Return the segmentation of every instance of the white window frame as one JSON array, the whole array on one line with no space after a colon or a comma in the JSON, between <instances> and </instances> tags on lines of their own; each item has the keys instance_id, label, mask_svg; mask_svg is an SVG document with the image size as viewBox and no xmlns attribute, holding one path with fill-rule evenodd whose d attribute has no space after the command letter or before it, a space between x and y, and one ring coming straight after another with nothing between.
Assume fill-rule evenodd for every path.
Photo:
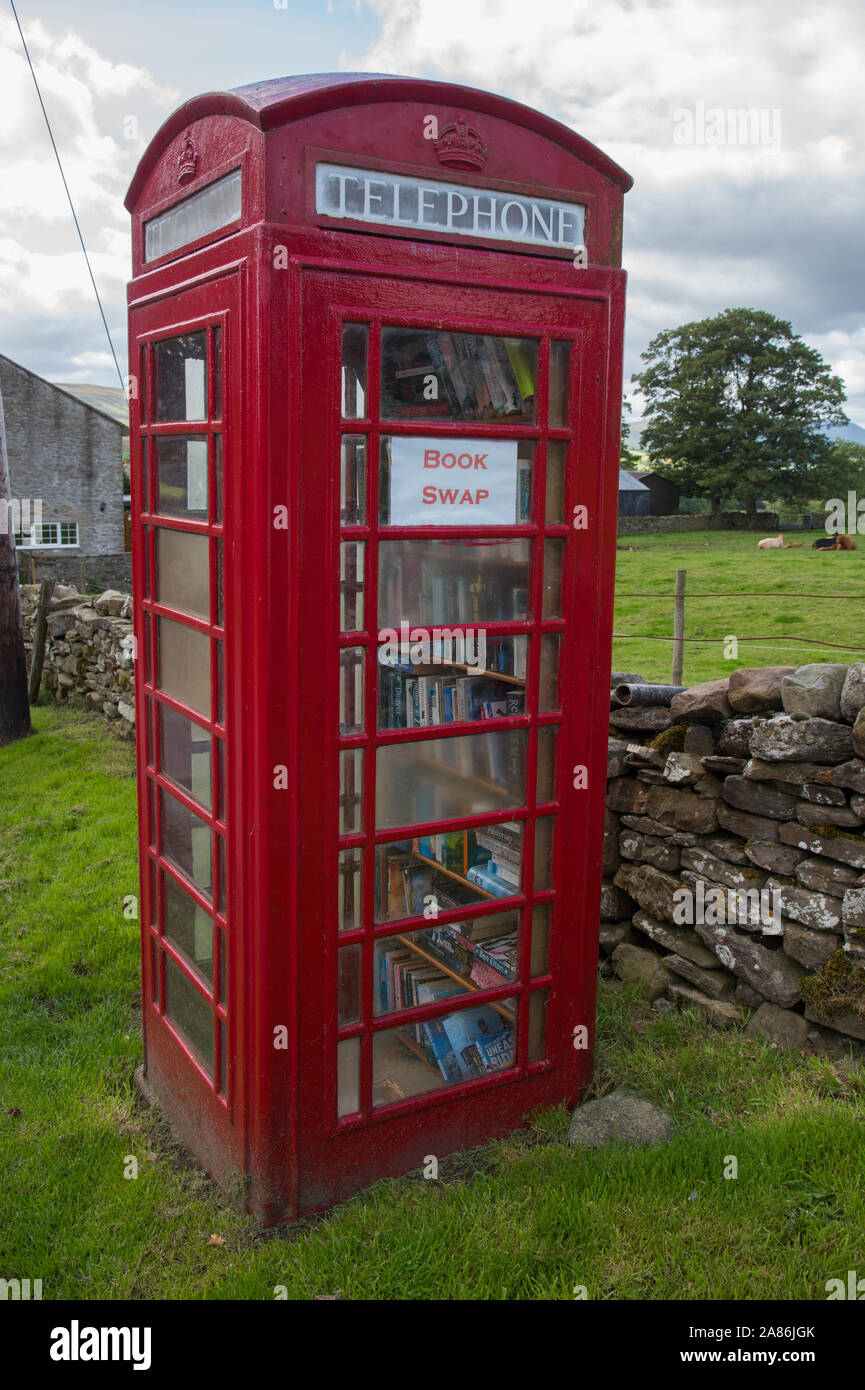
<instances>
[{"instance_id":1,"label":"white window frame","mask_svg":"<svg viewBox=\"0 0 865 1390\"><path fill-rule=\"evenodd\" d=\"M33 550L68 549L80 548L79 524L77 520L43 521L39 523L33 523L27 532L16 533L16 549L23 551ZM74 540L63 540L63 528L74 528ZM37 539L37 530L42 538L49 527L55 536L54 540Z\"/></svg>"}]
</instances>

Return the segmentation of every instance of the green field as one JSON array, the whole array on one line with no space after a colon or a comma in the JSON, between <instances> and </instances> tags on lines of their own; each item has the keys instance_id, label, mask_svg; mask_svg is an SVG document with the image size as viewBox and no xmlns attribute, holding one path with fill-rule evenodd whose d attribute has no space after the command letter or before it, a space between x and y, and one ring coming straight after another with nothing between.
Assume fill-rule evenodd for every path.
<instances>
[{"instance_id":1,"label":"green field","mask_svg":"<svg viewBox=\"0 0 865 1390\"><path fill-rule=\"evenodd\" d=\"M228 1207L220 1192L174 1141L158 1115L139 1106L132 1078L141 1056L136 923L124 916L124 898L137 892L133 755L96 717L51 704L34 712L35 735L0 751L0 1157L3 1176L0 1277L42 1279L44 1299L253 1299L334 1297L382 1300L572 1299L581 1284L592 1299L826 1299L826 1281L865 1267L865 1151L862 1144L863 1071L752 1044L737 1031L722 1034L692 1012L659 1016L613 981L602 980L595 1092L626 1084L668 1110L676 1123L673 1142L659 1149L574 1152L564 1141L568 1116L559 1110L537 1116L530 1128L506 1140L442 1162L439 1181L427 1182L417 1173L373 1187L322 1218L264 1233ZM725 1177L731 1155L738 1159L738 1178Z\"/></svg>"},{"instance_id":2,"label":"green field","mask_svg":"<svg viewBox=\"0 0 865 1390\"><path fill-rule=\"evenodd\" d=\"M757 542L763 533L697 532L619 537L619 546L634 546L634 551L618 550L614 632L645 637L616 637L613 647L613 668L638 673L650 681L671 681L672 642L644 639L672 637L675 570L687 570L685 633L686 640L683 684L692 684L729 675L737 667L802 664L819 661L850 663L865 658L865 537L856 552L820 553L810 548L814 533L792 533L787 539L804 541L802 549L757 551ZM738 638L738 657L725 659L723 642L730 634ZM729 597L700 599L699 594L733 594ZM635 593L665 596L661 598L630 597ZM851 650L837 650L819 643L833 643ZM770 597L748 597L753 592Z\"/></svg>"}]
</instances>

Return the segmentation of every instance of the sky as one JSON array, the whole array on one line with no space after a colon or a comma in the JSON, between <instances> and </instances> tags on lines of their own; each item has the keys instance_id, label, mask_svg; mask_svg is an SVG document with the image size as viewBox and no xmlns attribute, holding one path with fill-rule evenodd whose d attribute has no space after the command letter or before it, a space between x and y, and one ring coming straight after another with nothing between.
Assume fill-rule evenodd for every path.
<instances>
[{"instance_id":1,"label":"sky","mask_svg":"<svg viewBox=\"0 0 865 1390\"><path fill-rule=\"evenodd\" d=\"M865 100L865 2L856 0L521 0L125 0L15 0L72 192L121 365L125 362L125 285L130 273L129 222L122 200L145 145L175 106L198 93L297 72L380 71L458 82L503 93L560 119L611 155L636 179L625 201L623 262L629 274L625 365L626 383L655 333L736 305L764 309L788 321L845 382L850 419L865 426ZM53 381L118 384L114 366L9 2L0 0L0 352Z\"/></svg>"}]
</instances>

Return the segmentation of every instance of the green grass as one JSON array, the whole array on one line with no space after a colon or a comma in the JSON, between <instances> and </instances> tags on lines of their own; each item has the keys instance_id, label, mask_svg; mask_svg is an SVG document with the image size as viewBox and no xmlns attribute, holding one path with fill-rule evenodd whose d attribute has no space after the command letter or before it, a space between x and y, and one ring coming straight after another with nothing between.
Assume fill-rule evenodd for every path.
<instances>
[{"instance_id":1,"label":"green grass","mask_svg":"<svg viewBox=\"0 0 865 1390\"><path fill-rule=\"evenodd\" d=\"M692 684L729 675L737 667L802 664L818 661L849 663L865 658L862 617L865 588L865 541L858 551L822 554L811 549L811 533L790 534L787 539L804 541L803 549L757 551L762 533L692 532L619 537L619 546L634 546L634 551L618 551L614 632L656 637L672 637L675 571L687 570L685 638L708 640L706 645L685 644L683 684ZM639 672L648 680L668 682L671 676L672 642L618 637L613 644L613 669ZM721 640L733 634L739 639L738 657L726 660ZM849 647L850 651L837 651L804 642L805 637ZM841 599L784 597L796 594L841 595ZM732 597L697 599L700 593L736 594ZM659 599L631 598L631 593L666 595ZM743 596L754 592L771 595L767 598Z\"/></svg>"},{"instance_id":2,"label":"green grass","mask_svg":"<svg viewBox=\"0 0 865 1390\"><path fill-rule=\"evenodd\" d=\"M332 1295L358 1299L571 1299L578 1284L593 1298L825 1298L825 1280L865 1267L863 1082L855 1073L753 1044L737 1033L719 1033L692 1013L658 1017L620 986L602 980L596 1094L626 1084L667 1109L676 1123L674 1142L657 1150L575 1153L564 1143L565 1111L548 1112L511 1139L442 1162L438 1183L414 1175L377 1185L322 1218L264 1233L227 1207L219 1191L175 1143L158 1115L138 1106L132 1078L140 1057L136 925L123 918L123 897L136 892L133 753L92 717L51 705L35 711L35 736L0 752L0 1159L3 1175L0 1277L42 1278L44 1298L272 1299L278 1285L293 1299ZM738 1158L738 1180L723 1178L727 1155ZM138 1179L123 1178L129 1155L138 1159Z\"/></svg>"}]
</instances>

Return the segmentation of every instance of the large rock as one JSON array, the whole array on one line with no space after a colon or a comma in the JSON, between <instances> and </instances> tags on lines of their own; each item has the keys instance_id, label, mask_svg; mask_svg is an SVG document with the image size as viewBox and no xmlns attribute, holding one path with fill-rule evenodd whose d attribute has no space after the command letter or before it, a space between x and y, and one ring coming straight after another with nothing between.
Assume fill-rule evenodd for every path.
<instances>
[{"instance_id":1,"label":"large rock","mask_svg":"<svg viewBox=\"0 0 865 1390\"><path fill-rule=\"evenodd\" d=\"M785 715L771 720L753 734L750 741L750 750L753 756L766 761L808 761L819 764L836 764L850 758L853 752L853 736L849 727L820 717L799 720Z\"/></svg>"},{"instance_id":2,"label":"large rock","mask_svg":"<svg viewBox=\"0 0 865 1390\"><path fill-rule=\"evenodd\" d=\"M675 954L669 954L662 959L665 967L685 979L692 985L713 999L732 999L735 989L735 977L725 970L716 968L706 969L698 966L686 959Z\"/></svg>"},{"instance_id":3,"label":"large rock","mask_svg":"<svg viewBox=\"0 0 865 1390\"><path fill-rule=\"evenodd\" d=\"M865 793L865 743L865 724L861 712L856 724L862 724L862 747L856 751L856 728L855 724L852 734L857 756L837 766L824 769L822 778L817 779L836 787L845 788L857 793Z\"/></svg>"},{"instance_id":4,"label":"large rock","mask_svg":"<svg viewBox=\"0 0 865 1390\"><path fill-rule=\"evenodd\" d=\"M716 967L716 958L713 952L699 940L693 928L677 926L651 916L641 910L634 914L633 926L658 945L682 958L688 959L696 966L711 970Z\"/></svg>"},{"instance_id":5,"label":"large rock","mask_svg":"<svg viewBox=\"0 0 865 1390\"><path fill-rule=\"evenodd\" d=\"M626 1088L622 1088L599 1099L586 1102L577 1108L571 1119L568 1136L569 1143L578 1147L599 1148L613 1142L635 1145L653 1145L668 1142L672 1134L672 1120L668 1114Z\"/></svg>"},{"instance_id":6,"label":"large rock","mask_svg":"<svg viewBox=\"0 0 865 1390\"><path fill-rule=\"evenodd\" d=\"M795 923L786 923L783 931L784 949L787 954L809 971L820 970L842 944L842 938L836 933L815 930Z\"/></svg>"},{"instance_id":7,"label":"large rock","mask_svg":"<svg viewBox=\"0 0 865 1390\"><path fill-rule=\"evenodd\" d=\"M795 668L787 666L759 668L743 668L735 671L730 675L728 694L729 704L735 713L749 713L759 711L773 711L782 709L781 688L782 679L793 672Z\"/></svg>"},{"instance_id":8,"label":"large rock","mask_svg":"<svg viewBox=\"0 0 865 1390\"><path fill-rule=\"evenodd\" d=\"M796 868L806 855L806 851L777 842L752 839L745 846L745 855L754 865L771 873L788 877L794 874Z\"/></svg>"},{"instance_id":9,"label":"large rock","mask_svg":"<svg viewBox=\"0 0 865 1390\"><path fill-rule=\"evenodd\" d=\"M865 838L853 835L852 832L836 830L829 827L819 833L813 828L804 826L796 822L780 825L779 835L782 841L807 850L813 854L824 855L859 868L865 868Z\"/></svg>"},{"instance_id":10,"label":"large rock","mask_svg":"<svg viewBox=\"0 0 865 1390\"><path fill-rule=\"evenodd\" d=\"M613 709L610 713L610 724L617 729L658 732L669 728L672 722L670 710L665 707L655 706L646 707L628 707Z\"/></svg>"},{"instance_id":11,"label":"large rock","mask_svg":"<svg viewBox=\"0 0 865 1390\"><path fill-rule=\"evenodd\" d=\"M778 821L737 810L721 802L717 812L718 820L721 827L743 837L745 840L760 839L765 841L778 840L781 826Z\"/></svg>"},{"instance_id":12,"label":"large rock","mask_svg":"<svg viewBox=\"0 0 865 1390\"><path fill-rule=\"evenodd\" d=\"M749 863L744 847L739 839L718 835L704 838L701 842L704 849L718 858L728 863L745 866Z\"/></svg>"},{"instance_id":13,"label":"large rock","mask_svg":"<svg viewBox=\"0 0 865 1390\"><path fill-rule=\"evenodd\" d=\"M624 943L637 943L640 939L633 930L630 921L626 921L614 923L601 921L599 931L599 946L605 955L611 955L618 946Z\"/></svg>"},{"instance_id":14,"label":"large rock","mask_svg":"<svg viewBox=\"0 0 865 1390\"><path fill-rule=\"evenodd\" d=\"M815 930L832 932L840 929L842 904L839 898L790 884L788 880L770 877L765 887L774 894L783 916Z\"/></svg>"},{"instance_id":15,"label":"large rock","mask_svg":"<svg viewBox=\"0 0 865 1390\"><path fill-rule=\"evenodd\" d=\"M605 813L602 871L603 878L612 878L618 868L621 861L618 845L618 840L620 823L618 817L608 809Z\"/></svg>"},{"instance_id":16,"label":"large rock","mask_svg":"<svg viewBox=\"0 0 865 1390\"><path fill-rule=\"evenodd\" d=\"M841 718L850 723L854 723L860 711L865 705L865 662L859 662L851 665L848 669L847 676L841 693L840 708Z\"/></svg>"},{"instance_id":17,"label":"large rock","mask_svg":"<svg viewBox=\"0 0 865 1390\"><path fill-rule=\"evenodd\" d=\"M832 786L806 782L801 786L800 794L803 799L810 804L823 806L842 807L846 806L846 798L843 790Z\"/></svg>"},{"instance_id":18,"label":"large rock","mask_svg":"<svg viewBox=\"0 0 865 1390\"><path fill-rule=\"evenodd\" d=\"M620 857L633 861L650 864L662 870L674 871L679 868L681 849L667 839L650 837L624 829L619 836Z\"/></svg>"},{"instance_id":19,"label":"large rock","mask_svg":"<svg viewBox=\"0 0 865 1390\"><path fill-rule=\"evenodd\" d=\"M734 1027L742 1022L741 1006L728 1001L715 999L692 987L676 981L668 990L667 994L670 999L686 1005L693 1005L701 1009L716 1026L727 1028Z\"/></svg>"},{"instance_id":20,"label":"large rock","mask_svg":"<svg viewBox=\"0 0 865 1390\"><path fill-rule=\"evenodd\" d=\"M673 922L676 904L673 896L683 887L680 880L651 866L623 863L615 876L614 884L632 899L651 916Z\"/></svg>"},{"instance_id":21,"label":"large rock","mask_svg":"<svg viewBox=\"0 0 865 1390\"><path fill-rule=\"evenodd\" d=\"M723 966L745 981L763 997L785 1008L790 1007L800 999L800 982L805 972L780 949L773 950L762 945L754 937L729 926L712 926L699 924L694 928L702 940L712 948Z\"/></svg>"},{"instance_id":22,"label":"large rock","mask_svg":"<svg viewBox=\"0 0 865 1390\"><path fill-rule=\"evenodd\" d=\"M716 801L698 796L692 791L665 786L650 787L646 812L650 817L666 824L671 824L677 829L698 834L707 834L717 829Z\"/></svg>"},{"instance_id":23,"label":"large rock","mask_svg":"<svg viewBox=\"0 0 865 1390\"><path fill-rule=\"evenodd\" d=\"M802 824L810 826L832 825L848 829L855 829L863 824L863 818L851 809L845 806L836 806L816 805L803 801L797 806L796 817Z\"/></svg>"},{"instance_id":24,"label":"large rock","mask_svg":"<svg viewBox=\"0 0 865 1390\"><path fill-rule=\"evenodd\" d=\"M770 763L758 758L752 758L746 762L743 772L744 777L760 782L777 781L799 787L809 784L815 785L822 784L828 785L828 778L834 770L817 764L808 762L786 762Z\"/></svg>"},{"instance_id":25,"label":"large rock","mask_svg":"<svg viewBox=\"0 0 865 1390\"><path fill-rule=\"evenodd\" d=\"M804 858L796 868L795 876L800 886L831 894L837 896L842 896L845 889L856 884L859 878L857 870L849 866L826 859L814 858Z\"/></svg>"},{"instance_id":26,"label":"large rock","mask_svg":"<svg viewBox=\"0 0 865 1390\"><path fill-rule=\"evenodd\" d=\"M673 786L680 786L691 785L703 779L706 775L701 759L697 754L693 753L673 751L669 754L664 765L663 774L664 780Z\"/></svg>"},{"instance_id":27,"label":"large rock","mask_svg":"<svg viewBox=\"0 0 865 1390\"><path fill-rule=\"evenodd\" d=\"M618 874L613 883L602 882L600 906L600 916L602 921L620 921L631 917L635 908L635 903L618 882Z\"/></svg>"},{"instance_id":28,"label":"large rock","mask_svg":"<svg viewBox=\"0 0 865 1390\"><path fill-rule=\"evenodd\" d=\"M766 882L765 875L750 867L735 866L717 858L700 846L684 849L681 855L681 867L688 870L710 882L737 889L760 889Z\"/></svg>"},{"instance_id":29,"label":"large rock","mask_svg":"<svg viewBox=\"0 0 865 1390\"><path fill-rule=\"evenodd\" d=\"M624 983L636 986L641 996L651 1001L664 993L672 978L657 955L644 947L623 943L612 952L612 960L616 973Z\"/></svg>"},{"instance_id":30,"label":"large rock","mask_svg":"<svg viewBox=\"0 0 865 1390\"><path fill-rule=\"evenodd\" d=\"M808 1048L808 1040L809 1026L805 1019L799 1015L766 1001L752 1016L745 1030L745 1035L749 1037L763 1037L772 1047L784 1047L800 1051Z\"/></svg>"},{"instance_id":31,"label":"large rock","mask_svg":"<svg viewBox=\"0 0 865 1390\"><path fill-rule=\"evenodd\" d=\"M739 776L730 776L724 781L722 793L724 800L735 808L758 816L781 820L788 819L795 815L799 803L797 797L781 790L772 783L762 783Z\"/></svg>"},{"instance_id":32,"label":"large rock","mask_svg":"<svg viewBox=\"0 0 865 1390\"><path fill-rule=\"evenodd\" d=\"M669 839L673 843L679 845L692 845L698 842L695 835L689 832L677 831L672 825L666 825L647 816L639 816L621 815L622 827L644 835Z\"/></svg>"},{"instance_id":33,"label":"large rock","mask_svg":"<svg viewBox=\"0 0 865 1390\"><path fill-rule=\"evenodd\" d=\"M607 789L607 808L614 812L632 814L642 814L646 809L649 793L648 787L632 778L620 777L609 782Z\"/></svg>"},{"instance_id":34,"label":"large rock","mask_svg":"<svg viewBox=\"0 0 865 1390\"><path fill-rule=\"evenodd\" d=\"M865 758L865 707L859 711L852 730L852 743L855 754L860 758Z\"/></svg>"},{"instance_id":35,"label":"large rock","mask_svg":"<svg viewBox=\"0 0 865 1390\"><path fill-rule=\"evenodd\" d=\"M718 754L729 757L748 758L750 750L750 742L755 733L767 722L766 718L759 716L749 716L729 720L721 726L718 747Z\"/></svg>"},{"instance_id":36,"label":"large rock","mask_svg":"<svg viewBox=\"0 0 865 1390\"><path fill-rule=\"evenodd\" d=\"M797 668L793 674L784 677L781 684L782 705L786 713L830 720L839 720L841 716L841 696L849 670L847 665L831 663L810 663Z\"/></svg>"},{"instance_id":37,"label":"large rock","mask_svg":"<svg viewBox=\"0 0 865 1390\"><path fill-rule=\"evenodd\" d=\"M674 721L716 722L720 720L730 718L732 711L727 698L729 677L696 685L673 697L670 708L670 712Z\"/></svg>"},{"instance_id":38,"label":"large rock","mask_svg":"<svg viewBox=\"0 0 865 1390\"><path fill-rule=\"evenodd\" d=\"M842 904L842 918L844 929L850 931L855 928L865 929L865 886L848 887L844 893Z\"/></svg>"}]
</instances>

